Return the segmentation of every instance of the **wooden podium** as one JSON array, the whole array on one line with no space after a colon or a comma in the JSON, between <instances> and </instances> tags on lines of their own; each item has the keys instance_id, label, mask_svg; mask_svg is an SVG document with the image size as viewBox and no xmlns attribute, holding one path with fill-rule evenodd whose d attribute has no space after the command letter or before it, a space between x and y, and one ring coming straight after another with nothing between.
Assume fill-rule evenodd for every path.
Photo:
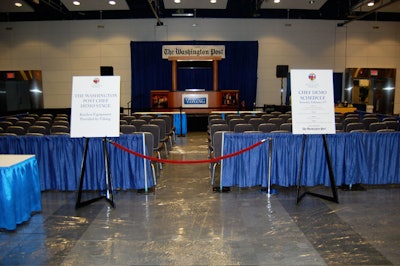
<instances>
[{"instance_id":1,"label":"wooden podium","mask_svg":"<svg viewBox=\"0 0 400 266\"><path fill-rule=\"evenodd\" d=\"M212 111L237 110L239 103L239 90L219 90L218 85L218 62L223 58L219 56L171 56L167 59L172 62L172 87L171 91L163 90L155 90L151 91L151 111L177 111L181 110L187 113L208 113ZM198 62L200 61L205 61L212 62L213 83L212 90L198 90L200 91L184 90L178 91L178 73L178 62ZM207 98L207 103L202 107L188 107L184 105L184 98L190 96Z\"/></svg>"}]
</instances>

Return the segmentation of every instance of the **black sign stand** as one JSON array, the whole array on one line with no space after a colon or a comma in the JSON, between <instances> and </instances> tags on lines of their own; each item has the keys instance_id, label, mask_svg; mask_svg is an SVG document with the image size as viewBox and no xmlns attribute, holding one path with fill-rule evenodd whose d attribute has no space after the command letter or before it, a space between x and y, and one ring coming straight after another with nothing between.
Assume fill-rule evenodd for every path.
<instances>
[{"instance_id":1,"label":"black sign stand","mask_svg":"<svg viewBox=\"0 0 400 266\"><path fill-rule=\"evenodd\" d=\"M309 195L321 198L330 201L337 203L339 203L338 200L338 196L337 192L335 179L332 166L329 150L327 143L326 135L322 135L324 143L324 148L326 156L326 161L327 161L330 179L332 195L333 196L329 196L307 191L300 195L302 171L303 163L305 146L307 135L303 135L301 160L300 161L300 169L298 174L297 195L297 204L300 202L305 195Z\"/></svg>"},{"instance_id":2,"label":"black sign stand","mask_svg":"<svg viewBox=\"0 0 400 266\"><path fill-rule=\"evenodd\" d=\"M84 201L81 201L85 169L86 169L86 160L89 142L89 138L86 138L81 167L80 180L75 208L77 209L86 206L99 200L104 199L115 209L113 198L113 194L110 174L109 159L107 147L107 140L104 136L103 141L103 150L105 167L106 181L106 194L95 198Z\"/></svg>"}]
</instances>

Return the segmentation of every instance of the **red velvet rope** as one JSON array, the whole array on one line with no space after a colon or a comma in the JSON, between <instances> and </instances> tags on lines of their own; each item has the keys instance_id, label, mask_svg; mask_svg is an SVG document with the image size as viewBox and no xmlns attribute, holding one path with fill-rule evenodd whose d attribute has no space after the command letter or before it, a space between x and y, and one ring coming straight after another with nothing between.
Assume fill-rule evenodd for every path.
<instances>
[{"instance_id":1,"label":"red velvet rope","mask_svg":"<svg viewBox=\"0 0 400 266\"><path fill-rule=\"evenodd\" d=\"M144 155L129 149L119 144L114 141L109 140L109 142L115 146L115 147L139 157L142 158L152 161L164 163L177 164L188 164L209 163L213 163L218 162L221 160L236 156L240 154L250 150L260 145L266 141L266 139L264 139L248 147L230 154L211 159L205 160L176 160L160 159L155 157Z\"/></svg>"}]
</instances>

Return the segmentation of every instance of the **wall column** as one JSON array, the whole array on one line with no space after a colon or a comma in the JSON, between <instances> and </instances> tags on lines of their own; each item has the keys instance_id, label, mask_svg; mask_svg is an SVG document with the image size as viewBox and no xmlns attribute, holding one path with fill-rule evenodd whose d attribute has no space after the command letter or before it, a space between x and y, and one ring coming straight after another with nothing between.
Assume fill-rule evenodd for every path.
<instances>
[{"instance_id":1,"label":"wall column","mask_svg":"<svg viewBox=\"0 0 400 266\"><path fill-rule=\"evenodd\" d=\"M177 60L172 60L172 91L177 91Z\"/></svg>"},{"instance_id":2,"label":"wall column","mask_svg":"<svg viewBox=\"0 0 400 266\"><path fill-rule=\"evenodd\" d=\"M213 91L218 91L218 61L214 59L213 62Z\"/></svg>"}]
</instances>

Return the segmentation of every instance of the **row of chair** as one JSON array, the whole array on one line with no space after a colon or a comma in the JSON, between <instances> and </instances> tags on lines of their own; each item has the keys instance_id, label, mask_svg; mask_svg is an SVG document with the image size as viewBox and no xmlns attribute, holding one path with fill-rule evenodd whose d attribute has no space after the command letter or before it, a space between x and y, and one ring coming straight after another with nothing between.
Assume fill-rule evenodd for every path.
<instances>
[{"instance_id":1,"label":"row of chair","mask_svg":"<svg viewBox=\"0 0 400 266\"><path fill-rule=\"evenodd\" d=\"M4 135L18 135L16 136L25 135L39 135L62 134L69 134L69 124L68 117L64 116L59 116L55 118L46 115L38 117L32 115L28 115L22 118L12 117L8 117L4 120L0 122L0 132Z\"/></svg>"},{"instance_id":2,"label":"row of chair","mask_svg":"<svg viewBox=\"0 0 400 266\"><path fill-rule=\"evenodd\" d=\"M287 129L291 128L291 120L286 120L286 121L281 118L277 117L268 118L264 117L258 117L254 116L250 118L247 119L243 118L230 116L225 119L221 118L214 118L209 120L208 128L215 124L227 124L229 128L230 131L235 131L235 126L239 124L245 124L250 125L252 126L252 130L259 130L259 125L262 124L266 123L275 124L277 128L274 130L280 129L281 125L286 124L284 127Z\"/></svg>"},{"instance_id":3,"label":"row of chair","mask_svg":"<svg viewBox=\"0 0 400 266\"><path fill-rule=\"evenodd\" d=\"M375 132L381 129L390 129L394 131L399 131L399 123L397 119L391 118L385 118L381 121L376 117L371 116L367 116L361 119L355 116L347 117L340 122L336 121L336 130L342 130L345 132L350 132L353 130L363 130L373 132Z\"/></svg>"},{"instance_id":4,"label":"row of chair","mask_svg":"<svg viewBox=\"0 0 400 266\"><path fill-rule=\"evenodd\" d=\"M36 114L29 114L20 118L15 116L6 117L4 121L0 121L0 130L1 134L6 135L38 135L61 134L69 134L69 119L68 115L59 114L55 117L51 114L44 114L40 116Z\"/></svg>"},{"instance_id":5,"label":"row of chair","mask_svg":"<svg viewBox=\"0 0 400 266\"><path fill-rule=\"evenodd\" d=\"M278 129L283 130L291 131L291 125L292 121L291 114L282 114L277 117L267 114L255 115L251 115L243 117L235 114L231 114L223 118L217 115L210 115L208 128L213 124L229 124L229 131L235 131L234 128L237 124L249 124L253 125L253 130L259 130L258 125L265 123L271 123L277 125ZM385 123L386 127L381 124L375 124L369 129L370 124L380 122L375 114L366 114L361 121L358 114L354 113L355 114L348 114L344 116L340 114L336 114L336 128L338 131L349 132L355 127L369 131L375 132L380 129L392 129L399 132L400 128L397 118L389 117L384 118L381 123ZM347 130L347 125L351 123L363 123L364 126L354 124ZM245 127L247 126L242 126L244 130L250 130ZM280 128L282 124L284 128ZM261 131L265 132L267 131L263 130Z\"/></svg>"}]
</instances>

